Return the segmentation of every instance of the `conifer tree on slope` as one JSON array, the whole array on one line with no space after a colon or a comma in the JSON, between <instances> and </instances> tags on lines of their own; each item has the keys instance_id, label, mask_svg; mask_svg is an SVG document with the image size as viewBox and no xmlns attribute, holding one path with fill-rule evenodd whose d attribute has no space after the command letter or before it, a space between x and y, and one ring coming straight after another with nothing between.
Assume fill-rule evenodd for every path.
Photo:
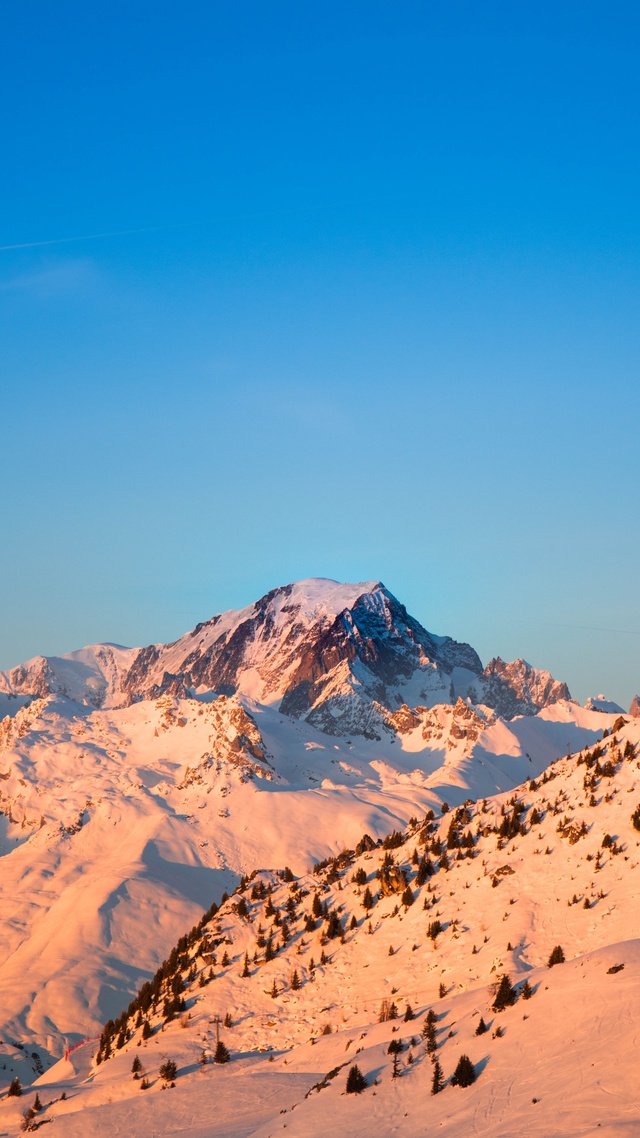
<instances>
[{"instance_id":1,"label":"conifer tree on slope","mask_svg":"<svg viewBox=\"0 0 640 1138\"><path fill-rule=\"evenodd\" d=\"M432 1096L438 1093L443 1089L444 1083L444 1079L442 1069L439 1060L436 1059L433 1065L433 1074L431 1090Z\"/></svg>"},{"instance_id":2,"label":"conifer tree on slope","mask_svg":"<svg viewBox=\"0 0 640 1138\"><path fill-rule=\"evenodd\" d=\"M476 1074L474 1066L468 1055L462 1053L451 1079L451 1086L467 1087L473 1084L476 1079Z\"/></svg>"},{"instance_id":3,"label":"conifer tree on slope","mask_svg":"<svg viewBox=\"0 0 640 1138\"><path fill-rule=\"evenodd\" d=\"M349 1070L346 1085L346 1094L360 1094L368 1085L367 1081L356 1063Z\"/></svg>"}]
</instances>

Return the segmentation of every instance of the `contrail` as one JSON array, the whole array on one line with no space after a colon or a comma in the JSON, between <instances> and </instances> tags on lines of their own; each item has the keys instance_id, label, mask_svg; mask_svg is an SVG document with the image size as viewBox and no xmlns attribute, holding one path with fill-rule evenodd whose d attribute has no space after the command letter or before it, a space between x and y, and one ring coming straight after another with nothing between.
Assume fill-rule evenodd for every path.
<instances>
[{"instance_id":1,"label":"contrail","mask_svg":"<svg viewBox=\"0 0 640 1138\"><path fill-rule=\"evenodd\" d=\"M172 228L177 228L190 223L179 223L172 225L165 225L136 229L106 232L52 239L0 246L0 251L10 251L68 243L144 233L155 232Z\"/></svg>"}]
</instances>

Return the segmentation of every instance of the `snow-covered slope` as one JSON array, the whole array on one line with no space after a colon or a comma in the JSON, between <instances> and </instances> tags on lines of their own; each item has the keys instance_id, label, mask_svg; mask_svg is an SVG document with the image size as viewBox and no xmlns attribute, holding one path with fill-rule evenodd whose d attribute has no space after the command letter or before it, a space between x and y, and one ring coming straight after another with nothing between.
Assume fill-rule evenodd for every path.
<instances>
[{"instance_id":1,"label":"snow-covered slope","mask_svg":"<svg viewBox=\"0 0 640 1138\"><path fill-rule=\"evenodd\" d=\"M433 1130L451 1138L470 1132L484 1138L634 1136L640 1127L635 1054L640 1002L640 952L636 871L640 869L639 723L631 720L600 746L563 759L516 791L470 803L433 820L422 815L383 848L368 840L311 873L259 871L209 919L195 926L127 1016L103 1035L102 1062L91 1067L88 1048L44 1074L36 1084L43 1106L39 1121L54 1118L66 1136L182 1134L185 1138L266 1137L284 1130L295 1136L409 1138ZM467 1088L451 1085L451 1076L461 1055L469 1055L477 1081ZM345 1095L347 1071L356 1062L369 1084L361 1094ZM502 1011L494 1008L497 981L506 973L513 984L513 998ZM18 1132L19 1106L6 1100L0 1107L7 1135ZM169 1058L177 1064L176 1086L164 1091L158 1069ZM212 1065L218 1030L232 1055L229 1064ZM436 1058L446 1084L438 1095L431 1094ZM547 967L558 945L566 962ZM136 1057L148 1089L130 1071ZM143 1040L145 1021L152 1033Z\"/></svg>"},{"instance_id":2,"label":"snow-covered slope","mask_svg":"<svg viewBox=\"0 0 640 1138\"><path fill-rule=\"evenodd\" d=\"M41 1051L43 1062L80 1038L93 1033L100 1021L129 998L142 978L155 968L178 933L253 867L288 864L301 874L315 861L354 844L364 829L377 837L422 811L512 788L527 777L536 776L558 756L595 740L613 719L566 703L555 704L541 714L504 722L488 709L473 709L463 702L397 715L398 734L379 740L335 740L309 725L246 699L222 696L212 701L164 697L119 709L99 710L56 697L36 700L0 725L0 787L2 874L0 878L0 1031Z\"/></svg>"}]
</instances>

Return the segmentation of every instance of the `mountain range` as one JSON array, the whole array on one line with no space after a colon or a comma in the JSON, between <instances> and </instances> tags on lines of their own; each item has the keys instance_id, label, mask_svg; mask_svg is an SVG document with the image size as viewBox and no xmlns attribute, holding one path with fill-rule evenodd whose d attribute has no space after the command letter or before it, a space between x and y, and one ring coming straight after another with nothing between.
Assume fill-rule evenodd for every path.
<instances>
[{"instance_id":1,"label":"mountain range","mask_svg":"<svg viewBox=\"0 0 640 1138\"><path fill-rule=\"evenodd\" d=\"M370 734L376 727L393 727L392 714L402 707L454 702L460 696L495 709L504 719L533 714L554 702L571 699L567 685L520 660L509 663L494 658L484 667L472 646L426 631L379 581L347 586L323 579L310 579L272 590L249 608L214 616L174 642L129 650L113 644L95 644L62 657L37 657L0 675L0 691L17 697L59 695L96 708L116 708L168 694L186 698L208 692L227 695L244 695L333 734Z\"/></svg>"},{"instance_id":2,"label":"mountain range","mask_svg":"<svg viewBox=\"0 0 640 1138\"><path fill-rule=\"evenodd\" d=\"M533 811L539 781L560 778L553 807L544 806L547 838L553 812L570 818L588 803L577 759L613 730L632 751L613 765L625 784L601 782L592 822L625 851L615 861L625 898L632 898L633 826L615 812L634 791L639 722L601 695L580 706L563 683L522 660L481 662L472 646L426 631L379 581L350 585L314 578L273 590L248 608L212 617L173 643L131 649L100 643L60 657L37 657L0 675L0 858L0 1029L5 1079L60 1081L62 1054L116 1017L201 914L255 872L286 903L277 869L293 875L297 894L335 894L347 888L346 865L354 874L393 831L408 851L428 825L431 841L446 835L450 810L477 834L475 859L463 883L465 862L456 863L446 920L456 919L437 970L451 971L459 956L464 891L479 889L473 928L483 919L489 939L495 938L498 918L494 903L510 879L482 815L504 812L513 796ZM424 932L420 906L392 914L392 888L371 937L360 923L347 943L361 946L336 956L341 981L336 988L331 968L313 978L314 1003L286 996L302 1025L340 1003L348 987L359 991L357 1016L342 1020L341 1033L366 1020L359 974L370 966L378 997L385 984L388 918L398 928L398 945L419 969L401 973L423 1003L427 993L418 983ZM559 938L566 922L566 898L551 899L556 883L578 868L564 859L565 833L544 851L524 841L521 878L530 884L515 897L521 949L494 957L493 972L508 966L520 975L542 966L550 927ZM266 1046L297 1049L298 1089L323 1056L338 1063L337 1042L305 1041L284 1007L268 1002L260 1013L245 1008L233 1047L247 1058L241 1079L263 1079L250 1056ZM130 1081L124 1083L122 1054L98 1073L99 1097L78 1100L103 1110L106 1093L129 1103ZM213 987L189 997L212 1011L243 1007L248 992L233 979ZM600 900L593 927L569 946L576 953L605 950L607 928L626 940L628 918L600 923ZM204 936L251 946L234 915L237 893ZM98 1079L86 1046L64 1071L71 1088ZM491 978L485 954L457 984L462 1002ZM332 864L350 850L336 878L309 875L314 863ZM178 1036L192 1051L205 1023ZM65 1134L75 1134L72 1111L65 1107ZM161 1017L153 1021L159 1047L164 1047ZM483 897L487 875L501 886ZM287 947L285 977L296 967ZM239 1133L262 1133L252 1114L250 1129ZM194 1138L215 1133L191 1128ZM401 865L407 882L415 870Z\"/></svg>"}]
</instances>

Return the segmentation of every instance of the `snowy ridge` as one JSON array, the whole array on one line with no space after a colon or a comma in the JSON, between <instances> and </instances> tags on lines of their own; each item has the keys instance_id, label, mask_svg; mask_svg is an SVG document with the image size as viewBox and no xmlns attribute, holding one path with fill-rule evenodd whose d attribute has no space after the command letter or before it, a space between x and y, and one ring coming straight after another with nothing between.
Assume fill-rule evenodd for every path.
<instances>
[{"instance_id":1,"label":"snowy ridge","mask_svg":"<svg viewBox=\"0 0 640 1138\"><path fill-rule=\"evenodd\" d=\"M585 705L587 709L599 711L609 714L624 714L623 708L613 701L609 700L602 694L595 697L589 697Z\"/></svg>"}]
</instances>

